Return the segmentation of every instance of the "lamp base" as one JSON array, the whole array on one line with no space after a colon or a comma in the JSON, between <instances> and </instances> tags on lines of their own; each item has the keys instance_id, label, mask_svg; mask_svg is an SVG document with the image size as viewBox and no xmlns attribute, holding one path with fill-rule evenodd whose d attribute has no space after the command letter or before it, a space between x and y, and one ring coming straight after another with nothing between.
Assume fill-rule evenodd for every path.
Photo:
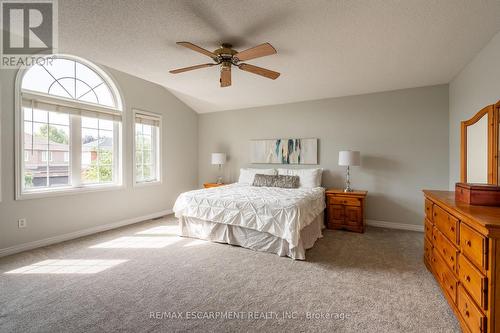
<instances>
[{"instance_id":1,"label":"lamp base","mask_svg":"<svg viewBox=\"0 0 500 333\"><path fill-rule=\"evenodd\" d=\"M223 178L222 177L218 177L216 181L216 184L221 185L219 184L223 184Z\"/></svg>"},{"instance_id":2,"label":"lamp base","mask_svg":"<svg viewBox=\"0 0 500 333\"><path fill-rule=\"evenodd\" d=\"M344 192L348 193L349 192L354 192L354 190L352 188L348 187L347 186L344 190Z\"/></svg>"}]
</instances>

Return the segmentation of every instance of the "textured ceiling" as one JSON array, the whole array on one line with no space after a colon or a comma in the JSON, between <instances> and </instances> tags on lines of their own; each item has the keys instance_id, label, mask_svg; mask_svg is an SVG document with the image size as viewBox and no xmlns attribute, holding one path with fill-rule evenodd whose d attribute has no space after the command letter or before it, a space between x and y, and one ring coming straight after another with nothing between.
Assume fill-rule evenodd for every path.
<instances>
[{"instance_id":1,"label":"textured ceiling","mask_svg":"<svg viewBox=\"0 0 500 333\"><path fill-rule=\"evenodd\" d=\"M187 1L59 0L59 44L61 52L75 54L162 85L198 112L208 112L374 92L444 83L448 83L500 29L500 1L474 0L343 0L303 0ZM238 70L233 70L233 86L220 89L218 68L214 67L176 75L169 74L167 70L208 62L209 58L176 45L175 41L190 41L210 50L216 49L221 42L231 42L238 51L269 41L277 50L279 54L250 61L249 63L281 72L281 76L275 81Z\"/></svg>"}]
</instances>

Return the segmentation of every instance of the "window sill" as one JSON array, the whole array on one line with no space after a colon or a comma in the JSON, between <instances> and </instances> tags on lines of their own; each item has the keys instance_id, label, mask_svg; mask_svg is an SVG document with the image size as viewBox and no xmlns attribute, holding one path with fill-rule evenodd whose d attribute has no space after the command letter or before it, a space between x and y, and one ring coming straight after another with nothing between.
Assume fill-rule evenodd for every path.
<instances>
[{"instance_id":1,"label":"window sill","mask_svg":"<svg viewBox=\"0 0 500 333\"><path fill-rule=\"evenodd\" d=\"M24 191L26 192L16 194L16 200L24 200L45 198L52 197L71 195L85 193L120 190L125 189L125 185L111 185L107 184L105 185L95 185L79 187L75 187L67 188L69 187L48 190L32 191Z\"/></svg>"},{"instance_id":2,"label":"window sill","mask_svg":"<svg viewBox=\"0 0 500 333\"><path fill-rule=\"evenodd\" d=\"M162 181L160 180L155 180L157 181L141 182L134 182L134 187L145 187L157 185L161 185L162 183Z\"/></svg>"}]
</instances>

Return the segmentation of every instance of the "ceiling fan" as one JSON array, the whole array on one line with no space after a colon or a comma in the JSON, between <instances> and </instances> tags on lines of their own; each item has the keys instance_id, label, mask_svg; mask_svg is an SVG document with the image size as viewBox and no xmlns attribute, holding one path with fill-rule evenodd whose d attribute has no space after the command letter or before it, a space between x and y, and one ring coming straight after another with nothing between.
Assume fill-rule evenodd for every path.
<instances>
[{"instance_id":1,"label":"ceiling fan","mask_svg":"<svg viewBox=\"0 0 500 333\"><path fill-rule=\"evenodd\" d=\"M212 52L198 46L189 42L177 42L177 44L203 54L211 58L215 63L208 63L172 70L169 73L176 74L192 70L220 65L221 66L220 77L220 87L227 87L231 85L231 67L235 66L242 70L262 76L274 80L280 76L280 73L267 69L240 62L278 53L275 48L269 43L264 43L249 49L239 52L233 49L231 44L223 43L220 48L217 49Z\"/></svg>"}]
</instances>

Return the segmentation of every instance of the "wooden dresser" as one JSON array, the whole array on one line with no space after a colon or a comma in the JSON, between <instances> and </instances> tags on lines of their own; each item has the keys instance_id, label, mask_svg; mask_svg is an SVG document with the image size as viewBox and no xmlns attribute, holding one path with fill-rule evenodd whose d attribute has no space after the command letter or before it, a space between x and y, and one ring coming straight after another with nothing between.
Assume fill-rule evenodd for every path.
<instances>
[{"instance_id":1,"label":"wooden dresser","mask_svg":"<svg viewBox=\"0 0 500 333\"><path fill-rule=\"evenodd\" d=\"M326 215L326 226L330 229L343 229L363 233L364 231L364 204L367 193L366 191L345 192L340 189L328 189L325 193L327 206Z\"/></svg>"},{"instance_id":2,"label":"wooden dresser","mask_svg":"<svg viewBox=\"0 0 500 333\"><path fill-rule=\"evenodd\" d=\"M455 201L455 193L448 191L430 191L424 190L425 200L425 227L424 260L427 267L434 275L450 305L459 319L463 332L500 332L500 207L474 206Z\"/></svg>"}]
</instances>

